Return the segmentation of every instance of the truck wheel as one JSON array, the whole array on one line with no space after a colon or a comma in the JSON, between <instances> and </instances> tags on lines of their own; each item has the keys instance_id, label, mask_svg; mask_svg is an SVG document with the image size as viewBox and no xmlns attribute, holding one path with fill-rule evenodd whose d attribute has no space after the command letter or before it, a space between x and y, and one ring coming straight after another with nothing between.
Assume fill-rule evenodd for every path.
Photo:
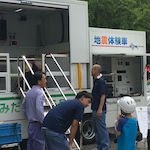
<instances>
[{"instance_id":1,"label":"truck wheel","mask_svg":"<svg viewBox=\"0 0 150 150\"><path fill-rule=\"evenodd\" d=\"M83 140L83 144L91 144L95 142L95 135L93 123L93 120L91 116L88 116L84 117L84 118L82 122L82 126L81 133Z\"/></svg>"}]
</instances>

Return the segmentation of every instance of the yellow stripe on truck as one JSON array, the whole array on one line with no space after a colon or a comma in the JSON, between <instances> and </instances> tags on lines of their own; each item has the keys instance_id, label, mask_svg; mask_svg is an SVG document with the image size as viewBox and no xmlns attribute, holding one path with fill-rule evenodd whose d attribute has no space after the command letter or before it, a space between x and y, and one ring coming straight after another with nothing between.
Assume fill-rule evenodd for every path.
<instances>
[{"instance_id":1,"label":"yellow stripe on truck","mask_svg":"<svg viewBox=\"0 0 150 150\"><path fill-rule=\"evenodd\" d=\"M82 64L78 63L78 87L81 91L82 87L82 83L81 72L81 65Z\"/></svg>"}]
</instances>

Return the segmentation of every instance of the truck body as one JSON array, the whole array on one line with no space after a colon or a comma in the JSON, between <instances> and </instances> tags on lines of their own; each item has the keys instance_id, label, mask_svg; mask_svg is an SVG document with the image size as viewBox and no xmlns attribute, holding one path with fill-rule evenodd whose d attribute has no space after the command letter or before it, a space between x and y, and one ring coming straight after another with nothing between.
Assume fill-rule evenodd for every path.
<instances>
[{"instance_id":1,"label":"truck body","mask_svg":"<svg viewBox=\"0 0 150 150\"><path fill-rule=\"evenodd\" d=\"M22 96L18 91L16 85L19 77L17 66L21 66L25 73L25 63L21 58L17 59L22 55L32 55L34 61L38 62L46 72L44 65L45 61L49 65L57 80L68 99L72 99L75 95L68 87L66 82L52 60L45 55L41 60L41 55L53 53L58 54L63 54L63 57L57 58L58 61L66 75L76 91L85 90L91 91L93 84L93 79L91 76L91 68L94 63L98 63L102 65L103 70L102 71L107 87L107 127L109 128L114 126L114 121L118 113L119 109L117 105L117 100L123 95L130 95L134 97L138 105L146 105L146 69L145 71L146 59L145 32L129 31L105 29L91 28L88 27L88 6L87 2L72 0L51 0L47 1L35 0L30 1L26 0L0 0L0 12L1 17L0 22L0 91L0 122L3 123L16 122L21 124L22 128L22 138L27 140L27 127L28 123L21 109ZM83 139L87 142L93 141L94 137L94 130L92 124L91 110L89 106L85 111L83 120L82 131ZM55 84L50 75L46 71L47 77L47 87L50 94L56 103L63 101L64 99ZM27 90L25 84L23 89Z\"/></svg>"}]
</instances>

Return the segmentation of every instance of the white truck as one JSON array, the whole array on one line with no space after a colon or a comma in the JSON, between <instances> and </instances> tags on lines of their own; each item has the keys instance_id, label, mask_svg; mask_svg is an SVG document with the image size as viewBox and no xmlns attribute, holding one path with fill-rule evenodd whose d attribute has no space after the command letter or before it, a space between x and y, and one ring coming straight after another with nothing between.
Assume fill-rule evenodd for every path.
<instances>
[{"instance_id":1,"label":"white truck","mask_svg":"<svg viewBox=\"0 0 150 150\"><path fill-rule=\"evenodd\" d=\"M145 32L129 31L105 29L91 28L88 27L88 2L73 0L0 0L0 84L0 122L2 123L16 122L21 124L22 134L22 140L27 139L27 121L22 112L21 107L22 98L20 94L18 94L15 87L18 76L18 64L25 71L25 62L19 57L22 55L32 55L34 60L41 64L45 71L44 63L48 64L65 94L69 99L75 97L74 93L67 87L68 85L55 65L55 64L46 54L54 53L61 58L56 58L76 91L83 90L91 91L93 84L93 80L90 72L92 64L97 63L101 64L103 69L102 72L106 81L107 89L107 128L113 127L118 111L117 101L120 96L125 95L130 95L134 97L138 105L146 105L146 47ZM95 136L92 124L91 110L90 107L85 110L82 127L82 134L84 142L92 142ZM58 103L64 100L64 99L57 88L50 75L47 72L47 87L49 92L55 101ZM25 84L23 89L26 89ZM43 56L41 60L41 55Z\"/></svg>"}]
</instances>

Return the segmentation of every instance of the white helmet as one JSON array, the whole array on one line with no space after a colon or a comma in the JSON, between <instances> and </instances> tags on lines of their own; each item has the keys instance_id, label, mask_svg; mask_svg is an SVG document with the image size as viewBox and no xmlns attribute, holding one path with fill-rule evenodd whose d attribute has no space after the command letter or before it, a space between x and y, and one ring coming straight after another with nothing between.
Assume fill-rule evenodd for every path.
<instances>
[{"instance_id":1,"label":"white helmet","mask_svg":"<svg viewBox=\"0 0 150 150\"><path fill-rule=\"evenodd\" d=\"M136 103L133 98L132 98L128 96L125 96L123 97L119 100L117 101L119 106L120 106L120 109L125 113L133 113L134 112L136 107Z\"/></svg>"}]
</instances>

